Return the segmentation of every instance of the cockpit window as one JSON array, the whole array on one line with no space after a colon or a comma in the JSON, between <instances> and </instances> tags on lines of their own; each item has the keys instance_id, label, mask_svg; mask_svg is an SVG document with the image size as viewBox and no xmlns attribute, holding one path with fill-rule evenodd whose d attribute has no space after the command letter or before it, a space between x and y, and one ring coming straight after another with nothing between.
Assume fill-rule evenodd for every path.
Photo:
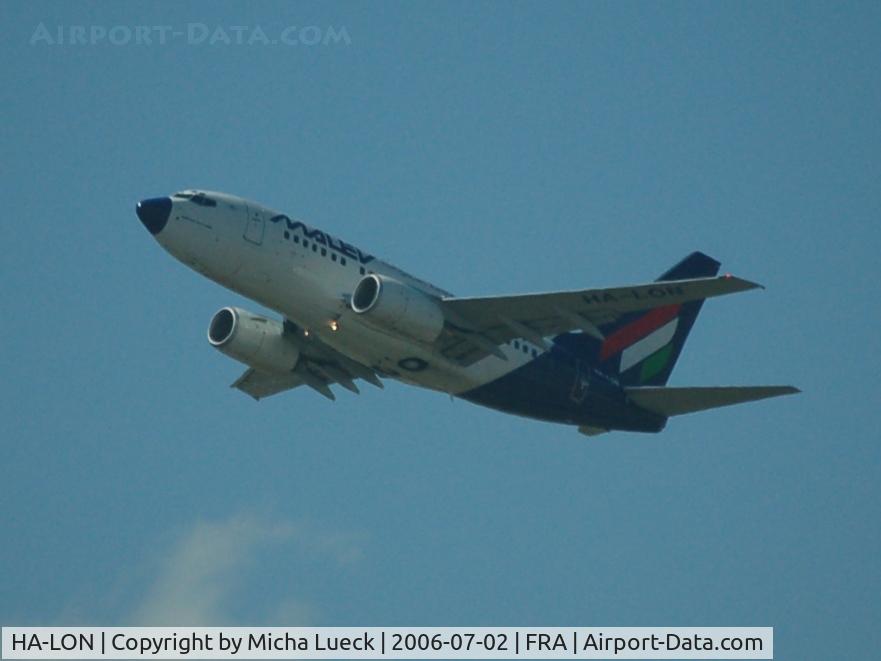
<instances>
[{"instance_id":1,"label":"cockpit window","mask_svg":"<svg viewBox=\"0 0 881 661\"><path fill-rule=\"evenodd\" d=\"M187 190L179 192L173 194L172 197L180 199L187 199L198 205L208 207L217 207L217 201L198 191Z\"/></svg>"},{"instance_id":2,"label":"cockpit window","mask_svg":"<svg viewBox=\"0 0 881 661\"><path fill-rule=\"evenodd\" d=\"M212 207L218 206L217 205L216 201L208 197L201 193L197 193L190 198L192 202L201 206Z\"/></svg>"}]
</instances>

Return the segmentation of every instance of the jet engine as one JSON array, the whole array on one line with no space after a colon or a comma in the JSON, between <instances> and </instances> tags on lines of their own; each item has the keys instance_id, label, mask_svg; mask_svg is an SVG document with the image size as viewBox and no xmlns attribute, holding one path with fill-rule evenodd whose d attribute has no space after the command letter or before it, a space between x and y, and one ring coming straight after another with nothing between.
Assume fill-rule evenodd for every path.
<instances>
[{"instance_id":1,"label":"jet engine","mask_svg":"<svg viewBox=\"0 0 881 661\"><path fill-rule=\"evenodd\" d=\"M291 338L284 333L283 324L276 320L266 318L236 307L225 307L217 312L211 320L208 331L209 343L223 353L255 369L271 372L289 372L295 368L300 356L300 350Z\"/></svg>"},{"instance_id":2,"label":"jet engine","mask_svg":"<svg viewBox=\"0 0 881 661\"><path fill-rule=\"evenodd\" d=\"M351 301L351 307L354 312L364 317L365 321L382 330L392 330L429 344L437 339L443 329L445 316L436 301L420 291L387 276L375 274L368 274L361 279L354 289Z\"/></svg>"}]
</instances>

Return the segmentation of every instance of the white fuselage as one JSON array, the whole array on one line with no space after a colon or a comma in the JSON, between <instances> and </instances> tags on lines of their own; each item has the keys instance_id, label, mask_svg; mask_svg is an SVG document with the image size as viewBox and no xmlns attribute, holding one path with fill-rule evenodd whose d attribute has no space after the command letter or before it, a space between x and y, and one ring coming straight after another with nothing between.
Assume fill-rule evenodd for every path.
<instances>
[{"instance_id":1,"label":"white fuselage","mask_svg":"<svg viewBox=\"0 0 881 661\"><path fill-rule=\"evenodd\" d=\"M521 341L517 349L510 344L499 347L508 360L490 356L464 367L446 359L429 345L368 325L348 304L356 284L369 272L391 277L436 298L450 294L321 231L249 201L223 193L190 191L173 196L168 222L154 238L177 259L220 284L274 310L340 352L361 363L407 383L457 395L494 380L534 359L539 348Z\"/></svg>"}]
</instances>

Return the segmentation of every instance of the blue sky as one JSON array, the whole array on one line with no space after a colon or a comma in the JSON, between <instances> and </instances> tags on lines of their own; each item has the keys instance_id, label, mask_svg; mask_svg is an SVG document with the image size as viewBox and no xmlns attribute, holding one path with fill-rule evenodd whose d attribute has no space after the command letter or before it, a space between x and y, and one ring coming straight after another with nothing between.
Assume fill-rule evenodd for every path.
<instances>
[{"instance_id":1,"label":"blue sky","mask_svg":"<svg viewBox=\"0 0 881 661\"><path fill-rule=\"evenodd\" d=\"M95 4L6 2L0 5L1 178L5 202L2 305L0 622L5 624L574 625L775 626L777 659L870 658L878 650L881 582L878 290L881 74L878 63L881 11L876 3L607 3ZM393 383L332 402L299 391L257 403L228 388L241 368L206 345L205 327L216 308L246 301L189 271L158 247L133 215L136 200L189 187L230 191L302 218L459 294L486 294L609 285L649 280L696 248L720 258L724 268L768 288L707 303L671 380L673 385L793 383L803 395L675 419L659 437L620 433L588 440L571 429L514 418ZM345 28L349 42L325 45L122 44L56 45L31 41L40 26L258 26L272 38L289 25Z\"/></svg>"}]
</instances>

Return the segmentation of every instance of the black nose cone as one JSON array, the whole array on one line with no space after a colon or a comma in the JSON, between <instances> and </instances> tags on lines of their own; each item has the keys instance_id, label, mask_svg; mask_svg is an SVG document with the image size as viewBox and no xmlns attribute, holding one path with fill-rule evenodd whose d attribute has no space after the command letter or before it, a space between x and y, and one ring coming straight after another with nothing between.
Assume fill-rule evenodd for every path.
<instances>
[{"instance_id":1,"label":"black nose cone","mask_svg":"<svg viewBox=\"0 0 881 661\"><path fill-rule=\"evenodd\" d=\"M172 207L172 200L168 197L160 197L141 200L136 207L136 212L138 217L151 234L156 235L164 228L169 218Z\"/></svg>"}]
</instances>

